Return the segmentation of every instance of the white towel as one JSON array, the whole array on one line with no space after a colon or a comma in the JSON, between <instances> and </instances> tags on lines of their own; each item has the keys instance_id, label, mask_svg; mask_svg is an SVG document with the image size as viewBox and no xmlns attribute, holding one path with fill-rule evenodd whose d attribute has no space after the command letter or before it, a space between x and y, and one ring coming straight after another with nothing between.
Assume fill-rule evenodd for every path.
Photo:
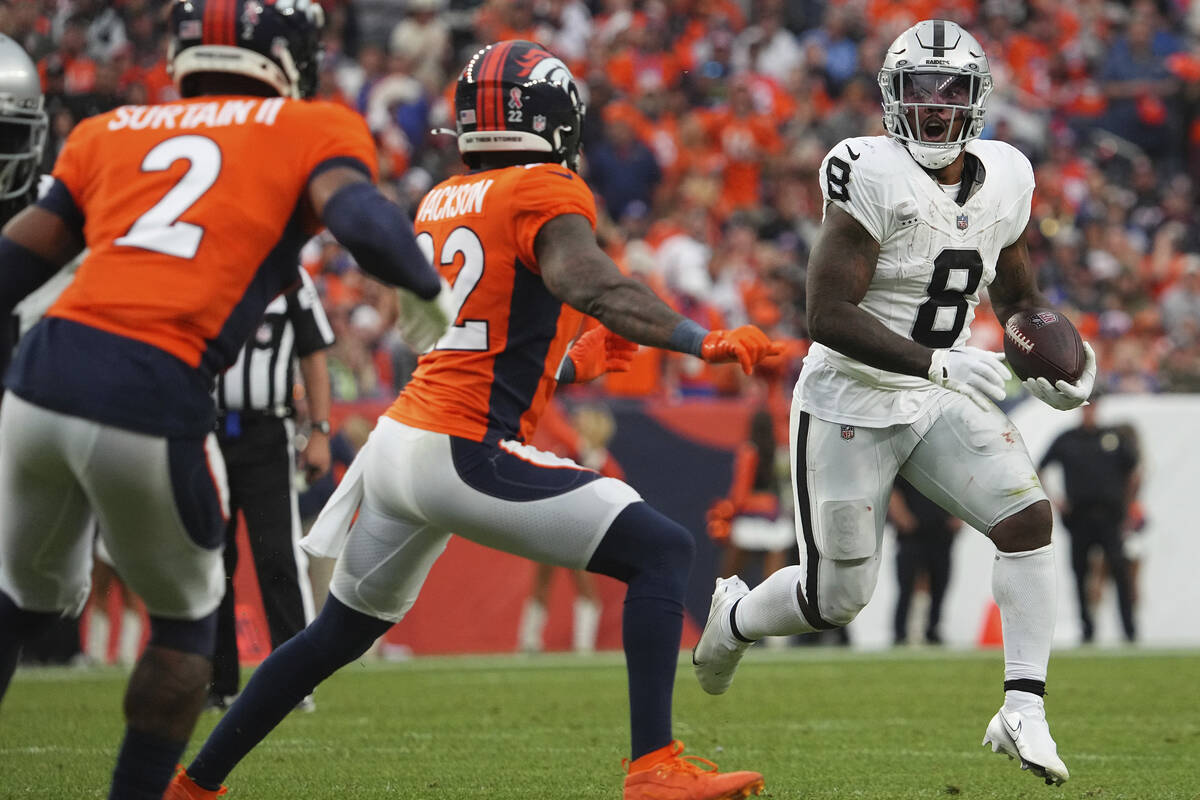
<instances>
[{"instance_id":1,"label":"white towel","mask_svg":"<svg viewBox=\"0 0 1200 800\"><path fill-rule=\"evenodd\" d=\"M309 554L318 557L337 558L344 547L353 521L363 499L364 489L364 467L368 450L372 444L369 439L355 457L338 486L319 514L308 534L301 539L300 545Z\"/></svg>"}]
</instances>

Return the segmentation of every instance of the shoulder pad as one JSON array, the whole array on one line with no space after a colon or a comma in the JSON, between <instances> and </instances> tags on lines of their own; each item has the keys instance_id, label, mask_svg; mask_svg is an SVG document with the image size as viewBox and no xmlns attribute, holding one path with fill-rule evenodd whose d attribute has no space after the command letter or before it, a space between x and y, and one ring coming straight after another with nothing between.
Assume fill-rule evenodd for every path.
<instances>
[{"instance_id":1,"label":"shoulder pad","mask_svg":"<svg viewBox=\"0 0 1200 800\"><path fill-rule=\"evenodd\" d=\"M968 151L980 158L987 172L988 180L993 176L1002 176L1013 183L1017 191L1027 191L1034 186L1034 172L1029 159L1019 150L1005 141L976 139L968 144Z\"/></svg>"}]
</instances>

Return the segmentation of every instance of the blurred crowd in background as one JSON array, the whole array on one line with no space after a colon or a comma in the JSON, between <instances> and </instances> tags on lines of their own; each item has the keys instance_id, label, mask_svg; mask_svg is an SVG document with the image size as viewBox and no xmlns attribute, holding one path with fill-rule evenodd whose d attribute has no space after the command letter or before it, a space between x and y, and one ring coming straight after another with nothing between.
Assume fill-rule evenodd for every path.
<instances>
[{"instance_id":1,"label":"blurred crowd in background","mask_svg":"<svg viewBox=\"0 0 1200 800\"><path fill-rule=\"evenodd\" d=\"M608 377L600 391L612 396L697 396L765 392L768 403L783 410L806 346L804 269L822 214L817 171L827 150L844 137L882 133L876 74L886 45L919 18L944 17L959 21L985 44L996 86L989 102L985 137L1007 140L1029 155L1038 173L1029 244L1042 289L1096 346L1104 389L1122 392L1200 391L1200 233L1195 202L1200 172L1200 2L1011 0L487 0L324 0L328 21L319 95L362 112L379 145L382 184L397 202L411 210L431 185L462 169L453 137L433 130L453 127L453 87L460 66L482 44L513 37L538 41L566 61L587 93L583 171L597 195L600 240L617 262L708 328L753 322L795 345L763 382L747 384L735 367L713 369L694 359L643 351L631 373ZM0 0L0 29L25 46L40 66L52 126L46 171L76 121L120 104L171 101L176 95L166 69L165 0ZM364 276L336 243L317 238L303 252L339 339L329 357L336 401L385 399L407 380L416 358L393 329L394 295ZM981 308L972 343L1000 350L1002 330L988 309Z\"/></svg>"}]
</instances>

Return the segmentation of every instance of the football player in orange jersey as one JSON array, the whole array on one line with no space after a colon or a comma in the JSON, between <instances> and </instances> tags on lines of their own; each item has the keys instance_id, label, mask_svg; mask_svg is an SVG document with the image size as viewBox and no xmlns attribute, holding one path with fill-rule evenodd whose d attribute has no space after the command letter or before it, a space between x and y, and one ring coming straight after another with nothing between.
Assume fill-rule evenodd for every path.
<instances>
[{"instance_id":1,"label":"football player in orange jersey","mask_svg":"<svg viewBox=\"0 0 1200 800\"><path fill-rule=\"evenodd\" d=\"M213 435L212 379L228 366L271 298L295 281L299 246L323 224L377 277L429 299L437 296L442 283L417 246L409 222L372 184L376 148L362 119L338 105L304 101L316 87L321 7L308 0L181 0L171 9L172 68L183 98L175 104L123 107L84 121L72 133L57 160L49 193L6 225L0 243L0 314L85 248L88 252L73 281L24 339L6 377L7 390L0 416L0 683L6 691L22 643L62 614L78 614L88 594L92 538L87 524L94 513L119 573L145 602L151 617L151 640L131 677L124 703L126 730L114 769L110 798L160 800L193 728L209 680L215 616L223 588L221 546L226 505L222 462Z\"/></svg>"},{"instance_id":2,"label":"football player in orange jersey","mask_svg":"<svg viewBox=\"0 0 1200 800\"><path fill-rule=\"evenodd\" d=\"M412 379L372 434L304 543L313 554L340 555L325 606L316 621L265 660L187 769L172 782L169 800L216 797L227 774L317 683L359 656L414 604L424 580L452 533L532 560L605 574L628 583L622 627L628 672L632 749L623 791L626 800L667 797L690 800L744 797L763 789L763 777L755 772L720 773L681 756L683 746L671 736L671 700L683 621L683 600L695 546L691 533L652 508L628 485L526 444L557 382L590 379L627 363L635 342L692 354L713 362L738 360L746 371L781 348L756 327L708 331L673 311L643 284L624 276L596 243L594 196L576 171L583 110L574 80L563 62L530 41L503 41L476 52L459 77L455 98L459 148L471 171L441 183L429 192L416 211L417 240L452 285L456 322L420 361ZM575 341L586 313L602 323Z\"/></svg>"}]
</instances>

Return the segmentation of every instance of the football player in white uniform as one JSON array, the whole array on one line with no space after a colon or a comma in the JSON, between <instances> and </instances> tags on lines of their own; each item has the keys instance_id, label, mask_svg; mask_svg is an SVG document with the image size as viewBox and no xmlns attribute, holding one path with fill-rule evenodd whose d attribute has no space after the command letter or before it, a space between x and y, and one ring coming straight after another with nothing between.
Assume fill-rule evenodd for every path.
<instances>
[{"instance_id":1,"label":"football player in white uniform","mask_svg":"<svg viewBox=\"0 0 1200 800\"><path fill-rule=\"evenodd\" d=\"M813 345L795 389L790 423L800 564L776 572L751 592L738 577L718 581L708 621L693 656L697 678L708 693L725 692L744 649L762 636L798 634L847 625L866 604L876 586L883 528L892 482L899 473L926 495L991 538L997 549L991 586L1002 616L1005 660L1005 703L987 726L984 743L1015 758L1048 783L1062 784L1069 776L1046 724L1043 701L1056 603L1050 506L1019 432L993 402L1004 398L1007 373L1001 355L965 345L980 293L986 286L1001 321L1022 308L1049 305L1036 286L1025 238L1035 180L1028 160L1009 144L978 139L992 82L986 57L978 41L952 21L923 20L890 45L879 75L887 136L852 138L837 144L822 163L820 182L826 202L823 224L808 265L808 321ZM1056 408L1074 408L1087 399L1095 378L1095 356L1086 344L1087 371L1075 384L1032 383L1031 392Z\"/></svg>"}]
</instances>

